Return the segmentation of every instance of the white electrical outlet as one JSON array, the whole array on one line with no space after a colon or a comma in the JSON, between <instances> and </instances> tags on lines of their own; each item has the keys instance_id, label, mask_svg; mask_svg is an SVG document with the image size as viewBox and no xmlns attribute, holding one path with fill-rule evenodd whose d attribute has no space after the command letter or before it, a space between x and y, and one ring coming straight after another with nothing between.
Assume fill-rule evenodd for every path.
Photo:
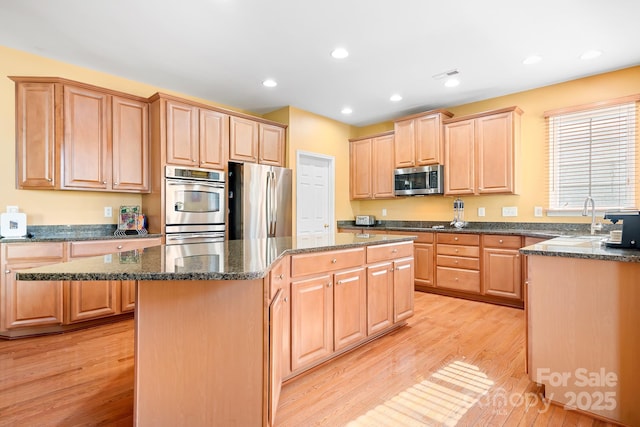
<instances>
[{"instance_id":1,"label":"white electrical outlet","mask_svg":"<svg viewBox=\"0 0 640 427\"><path fill-rule=\"evenodd\" d=\"M113 216L112 207L108 206L110 207L104 207L104 217L107 218L111 218Z\"/></svg>"},{"instance_id":2,"label":"white electrical outlet","mask_svg":"<svg viewBox=\"0 0 640 427\"><path fill-rule=\"evenodd\" d=\"M502 216L505 217L514 217L518 215L517 208L518 207L503 207L502 210Z\"/></svg>"},{"instance_id":3,"label":"white electrical outlet","mask_svg":"<svg viewBox=\"0 0 640 427\"><path fill-rule=\"evenodd\" d=\"M540 206L535 206L534 209L534 216L537 217L542 217L543 215L543 208Z\"/></svg>"},{"instance_id":4,"label":"white electrical outlet","mask_svg":"<svg viewBox=\"0 0 640 427\"><path fill-rule=\"evenodd\" d=\"M382 216L385 217L387 216L387 210L388 209L384 208L382 210Z\"/></svg>"},{"instance_id":5,"label":"white electrical outlet","mask_svg":"<svg viewBox=\"0 0 640 427\"><path fill-rule=\"evenodd\" d=\"M479 217L484 217L486 213L485 212L485 208L483 207L479 207L477 211L478 218Z\"/></svg>"}]
</instances>

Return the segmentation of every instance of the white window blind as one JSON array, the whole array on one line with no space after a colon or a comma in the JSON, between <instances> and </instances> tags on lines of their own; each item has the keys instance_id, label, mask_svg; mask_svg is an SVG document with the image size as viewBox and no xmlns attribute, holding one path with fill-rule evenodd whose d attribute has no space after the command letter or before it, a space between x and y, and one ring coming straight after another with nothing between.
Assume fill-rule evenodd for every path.
<instances>
[{"instance_id":1,"label":"white window blind","mask_svg":"<svg viewBox=\"0 0 640 427\"><path fill-rule=\"evenodd\" d=\"M561 114L552 114L548 116L549 160L550 182L549 197L549 210L582 210L586 196L592 196L598 209L615 209L636 208L636 155L637 151L636 132L636 101L622 104Z\"/></svg>"}]
</instances>

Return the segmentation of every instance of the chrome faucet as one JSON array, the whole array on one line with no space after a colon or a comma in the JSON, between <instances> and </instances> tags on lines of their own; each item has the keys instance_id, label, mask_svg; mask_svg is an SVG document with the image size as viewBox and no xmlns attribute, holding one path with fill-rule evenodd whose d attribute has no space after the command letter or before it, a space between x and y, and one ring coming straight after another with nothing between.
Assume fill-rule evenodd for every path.
<instances>
[{"instance_id":1,"label":"chrome faucet","mask_svg":"<svg viewBox=\"0 0 640 427\"><path fill-rule=\"evenodd\" d=\"M588 204L591 204L591 208L592 218L591 225L590 229L591 235L594 235L596 230L602 230L602 223L596 223L595 216L596 212L594 199L588 195L584 202L584 208L583 206L582 216L587 216L587 210Z\"/></svg>"}]
</instances>

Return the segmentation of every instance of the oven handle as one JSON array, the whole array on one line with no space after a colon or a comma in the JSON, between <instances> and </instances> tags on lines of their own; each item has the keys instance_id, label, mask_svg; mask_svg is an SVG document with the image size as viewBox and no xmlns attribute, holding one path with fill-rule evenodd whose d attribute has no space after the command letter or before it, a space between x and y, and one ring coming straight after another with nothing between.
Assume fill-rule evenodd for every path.
<instances>
[{"instance_id":1,"label":"oven handle","mask_svg":"<svg viewBox=\"0 0 640 427\"><path fill-rule=\"evenodd\" d=\"M172 236L167 238L170 240L183 240L199 238L221 239L224 239L224 234L214 236L210 234L189 234L191 235L181 236Z\"/></svg>"},{"instance_id":2,"label":"oven handle","mask_svg":"<svg viewBox=\"0 0 640 427\"><path fill-rule=\"evenodd\" d=\"M167 184L170 185L201 185L215 188L219 188L223 189L225 184L221 183L213 183L198 181L181 180L177 181L169 180L167 178Z\"/></svg>"}]
</instances>

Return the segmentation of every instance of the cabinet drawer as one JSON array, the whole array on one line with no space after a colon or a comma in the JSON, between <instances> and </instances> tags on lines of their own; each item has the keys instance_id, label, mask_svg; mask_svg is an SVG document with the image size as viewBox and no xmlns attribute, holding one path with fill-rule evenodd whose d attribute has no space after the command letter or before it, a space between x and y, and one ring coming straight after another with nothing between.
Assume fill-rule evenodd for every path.
<instances>
[{"instance_id":1,"label":"cabinet drawer","mask_svg":"<svg viewBox=\"0 0 640 427\"><path fill-rule=\"evenodd\" d=\"M285 288L289 282L289 257L287 256L280 260L271 270L269 274L270 280L270 298L273 298L279 289Z\"/></svg>"},{"instance_id":2,"label":"cabinet drawer","mask_svg":"<svg viewBox=\"0 0 640 427\"><path fill-rule=\"evenodd\" d=\"M356 248L354 249L349 249L325 252L293 255L291 263L291 273L292 277L296 277L332 271L359 266L365 264L365 252L364 248Z\"/></svg>"},{"instance_id":3,"label":"cabinet drawer","mask_svg":"<svg viewBox=\"0 0 640 427\"><path fill-rule=\"evenodd\" d=\"M448 255L468 257L472 257L479 258L479 247L475 246L464 246L441 244L437 244L437 255Z\"/></svg>"},{"instance_id":4,"label":"cabinet drawer","mask_svg":"<svg viewBox=\"0 0 640 427\"><path fill-rule=\"evenodd\" d=\"M368 246L367 247L367 263L372 263L392 259L413 256L413 241L408 241L406 242Z\"/></svg>"},{"instance_id":5,"label":"cabinet drawer","mask_svg":"<svg viewBox=\"0 0 640 427\"><path fill-rule=\"evenodd\" d=\"M449 256L439 255L437 257L437 265L440 266L476 270L479 270L480 263L479 258L469 258Z\"/></svg>"},{"instance_id":6,"label":"cabinet drawer","mask_svg":"<svg viewBox=\"0 0 640 427\"><path fill-rule=\"evenodd\" d=\"M437 287L476 293L480 293L480 272L478 271L467 270L437 266Z\"/></svg>"},{"instance_id":7,"label":"cabinet drawer","mask_svg":"<svg viewBox=\"0 0 640 427\"><path fill-rule=\"evenodd\" d=\"M94 256L138 249L159 245L161 242L160 238L138 238L134 239L122 239L104 240L90 241L70 242L70 258Z\"/></svg>"},{"instance_id":8,"label":"cabinet drawer","mask_svg":"<svg viewBox=\"0 0 640 427\"><path fill-rule=\"evenodd\" d=\"M437 243L451 244L456 245L479 245L479 240L480 236L476 234L471 234L455 233L457 234L449 233L437 233Z\"/></svg>"},{"instance_id":9,"label":"cabinet drawer","mask_svg":"<svg viewBox=\"0 0 640 427\"><path fill-rule=\"evenodd\" d=\"M27 259L41 258L48 259L64 259L64 242L57 242L55 243L13 243L5 245L6 251L6 260Z\"/></svg>"},{"instance_id":10,"label":"cabinet drawer","mask_svg":"<svg viewBox=\"0 0 640 427\"><path fill-rule=\"evenodd\" d=\"M522 247L522 242L520 236L505 235L483 235L483 245L486 247L501 248L514 249L518 249Z\"/></svg>"}]
</instances>

